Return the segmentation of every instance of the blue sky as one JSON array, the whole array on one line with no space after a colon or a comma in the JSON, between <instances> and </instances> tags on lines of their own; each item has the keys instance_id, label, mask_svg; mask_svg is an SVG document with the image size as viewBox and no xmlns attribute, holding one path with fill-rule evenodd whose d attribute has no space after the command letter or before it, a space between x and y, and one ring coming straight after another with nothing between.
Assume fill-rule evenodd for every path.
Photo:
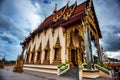
<instances>
[{"instance_id":1,"label":"blue sky","mask_svg":"<svg viewBox=\"0 0 120 80\"><path fill-rule=\"evenodd\" d=\"M14 60L18 57L16 56L21 53L21 46L19 45L21 41L23 41L28 35L31 32L36 28L37 28L40 23L44 21L44 19L48 16L53 13L55 3L59 4L58 5L58 9L59 9L65 5L68 1L69 0L0 0L0 57L1 57L5 56L7 60ZM100 41L101 46L103 47L109 57L113 57L119 59L120 59L120 19L120 1L118 0L93 0L94 5L96 13L99 23L103 38ZM70 5L74 3L76 1L74 0L70 0ZM86 0L78 0L78 4L85 1Z\"/></svg>"}]
</instances>

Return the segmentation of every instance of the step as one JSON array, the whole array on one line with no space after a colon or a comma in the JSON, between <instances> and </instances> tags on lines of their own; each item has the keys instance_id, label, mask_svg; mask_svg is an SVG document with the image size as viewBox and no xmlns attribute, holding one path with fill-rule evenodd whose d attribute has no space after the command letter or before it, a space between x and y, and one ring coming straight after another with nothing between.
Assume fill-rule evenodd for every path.
<instances>
[{"instance_id":1,"label":"step","mask_svg":"<svg viewBox=\"0 0 120 80\"><path fill-rule=\"evenodd\" d=\"M83 78L88 78L92 79L99 78L100 77L99 72L98 70L83 70L82 75Z\"/></svg>"},{"instance_id":2,"label":"step","mask_svg":"<svg viewBox=\"0 0 120 80\"><path fill-rule=\"evenodd\" d=\"M24 70L28 70L42 72L50 73L57 74L58 72L58 70L57 65L40 65L34 64L36 65L32 64L24 64L23 67Z\"/></svg>"},{"instance_id":3,"label":"step","mask_svg":"<svg viewBox=\"0 0 120 80\"><path fill-rule=\"evenodd\" d=\"M75 69L70 69L64 73L59 76L61 77L70 77L75 78L79 77L79 69L77 68L73 68Z\"/></svg>"}]
</instances>

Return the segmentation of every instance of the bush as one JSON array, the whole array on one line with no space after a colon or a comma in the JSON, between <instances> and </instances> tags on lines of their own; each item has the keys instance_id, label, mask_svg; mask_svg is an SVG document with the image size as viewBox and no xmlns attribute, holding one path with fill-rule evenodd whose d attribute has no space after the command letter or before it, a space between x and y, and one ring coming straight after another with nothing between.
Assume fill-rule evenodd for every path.
<instances>
[{"instance_id":1,"label":"bush","mask_svg":"<svg viewBox=\"0 0 120 80\"><path fill-rule=\"evenodd\" d=\"M63 64L64 66L68 64L68 62L66 62Z\"/></svg>"},{"instance_id":2,"label":"bush","mask_svg":"<svg viewBox=\"0 0 120 80\"><path fill-rule=\"evenodd\" d=\"M110 70L110 66L108 66L104 65L104 69L105 68L108 70Z\"/></svg>"},{"instance_id":3,"label":"bush","mask_svg":"<svg viewBox=\"0 0 120 80\"><path fill-rule=\"evenodd\" d=\"M63 63L62 63L58 65L58 68L62 68L60 67L65 66L69 63L67 62Z\"/></svg>"},{"instance_id":4,"label":"bush","mask_svg":"<svg viewBox=\"0 0 120 80\"><path fill-rule=\"evenodd\" d=\"M108 66L102 63L98 62L97 64L102 67L103 67L108 70L110 70L110 66Z\"/></svg>"},{"instance_id":5,"label":"bush","mask_svg":"<svg viewBox=\"0 0 120 80\"><path fill-rule=\"evenodd\" d=\"M61 68L64 64L63 65L62 63L58 65L58 68Z\"/></svg>"}]
</instances>

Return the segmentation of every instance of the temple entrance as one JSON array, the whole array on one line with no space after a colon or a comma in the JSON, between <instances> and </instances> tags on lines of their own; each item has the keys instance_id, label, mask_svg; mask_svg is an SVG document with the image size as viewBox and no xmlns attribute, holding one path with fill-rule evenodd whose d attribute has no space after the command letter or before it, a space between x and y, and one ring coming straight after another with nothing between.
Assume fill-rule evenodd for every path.
<instances>
[{"instance_id":1,"label":"temple entrance","mask_svg":"<svg viewBox=\"0 0 120 80\"><path fill-rule=\"evenodd\" d=\"M77 66L77 50L73 49L71 49L71 61L73 65L73 66Z\"/></svg>"},{"instance_id":2,"label":"temple entrance","mask_svg":"<svg viewBox=\"0 0 120 80\"><path fill-rule=\"evenodd\" d=\"M67 40L68 52L68 62L70 63L70 67L72 68L77 67L79 67L79 64L82 62L84 62L84 41L81 35L81 32L78 30L80 29L74 28L72 30L71 28L71 32L70 30L68 37L69 35L68 39L70 40Z\"/></svg>"}]
</instances>

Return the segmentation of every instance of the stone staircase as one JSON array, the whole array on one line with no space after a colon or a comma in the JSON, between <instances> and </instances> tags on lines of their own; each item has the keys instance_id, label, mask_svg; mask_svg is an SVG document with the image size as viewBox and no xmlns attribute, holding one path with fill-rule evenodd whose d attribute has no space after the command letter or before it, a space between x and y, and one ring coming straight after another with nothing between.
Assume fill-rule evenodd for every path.
<instances>
[{"instance_id":1,"label":"stone staircase","mask_svg":"<svg viewBox=\"0 0 120 80\"><path fill-rule=\"evenodd\" d=\"M79 69L76 67L73 68L68 70L64 73L58 76L62 77L67 77L72 78L76 80L79 80Z\"/></svg>"},{"instance_id":2,"label":"stone staircase","mask_svg":"<svg viewBox=\"0 0 120 80\"><path fill-rule=\"evenodd\" d=\"M83 78L96 79L100 77L99 72L99 70L83 70L82 72L82 76Z\"/></svg>"},{"instance_id":3,"label":"stone staircase","mask_svg":"<svg viewBox=\"0 0 120 80\"><path fill-rule=\"evenodd\" d=\"M58 70L57 65L44 65L30 64L24 64L23 67L24 70L28 70L42 72L50 73L57 74L58 72Z\"/></svg>"}]
</instances>

